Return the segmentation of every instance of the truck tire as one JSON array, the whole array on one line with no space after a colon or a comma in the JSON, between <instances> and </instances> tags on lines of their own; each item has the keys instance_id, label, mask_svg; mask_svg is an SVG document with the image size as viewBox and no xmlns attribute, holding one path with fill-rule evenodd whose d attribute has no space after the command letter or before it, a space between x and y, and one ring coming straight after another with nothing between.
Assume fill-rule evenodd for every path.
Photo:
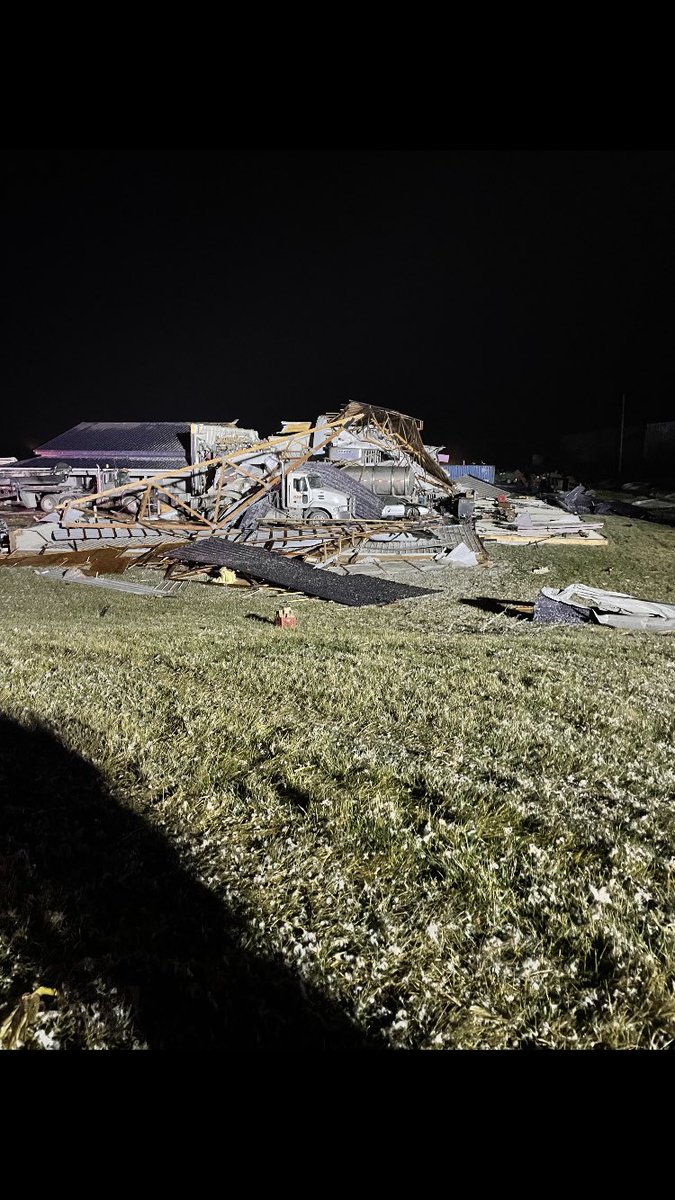
<instances>
[{"instance_id":1,"label":"truck tire","mask_svg":"<svg viewBox=\"0 0 675 1200\"><path fill-rule=\"evenodd\" d=\"M312 509L307 512L306 517L307 520L321 520L331 519L330 513L326 510L322 509Z\"/></svg>"},{"instance_id":2,"label":"truck tire","mask_svg":"<svg viewBox=\"0 0 675 1200\"><path fill-rule=\"evenodd\" d=\"M47 493L42 495L39 501L39 507L43 512L50 513L54 511L58 504L59 498L57 494L51 494Z\"/></svg>"}]
</instances>

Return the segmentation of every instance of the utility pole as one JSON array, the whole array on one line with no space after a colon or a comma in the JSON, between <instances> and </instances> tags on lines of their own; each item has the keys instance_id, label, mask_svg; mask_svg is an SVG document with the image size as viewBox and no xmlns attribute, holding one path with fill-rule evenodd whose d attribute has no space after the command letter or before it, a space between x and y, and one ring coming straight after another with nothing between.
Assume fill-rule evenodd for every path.
<instances>
[{"instance_id":1,"label":"utility pole","mask_svg":"<svg viewBox=\"0 0 675 1200\"><path fill-rule=\"evenodd\" d=\"M619 451L618 466L619 482L621 482L622 474L623 451L624 439L625 411L625 392L622 397L621 419L620 430Z\"/></svg>"}]
</instances>

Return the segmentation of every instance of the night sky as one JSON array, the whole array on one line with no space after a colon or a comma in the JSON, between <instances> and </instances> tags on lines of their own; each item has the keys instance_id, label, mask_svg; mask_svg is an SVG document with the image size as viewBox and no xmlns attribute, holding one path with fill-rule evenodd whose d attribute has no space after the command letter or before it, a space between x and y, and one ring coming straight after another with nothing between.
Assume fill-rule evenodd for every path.
<instances>
[{"instance_id":1,"label":"night sky","mask_svg":"<svg viewBox=\"0 0 675 1200\"><path fill-rule=\"evenodd\" d=\"M445 444L458 456L510 465L545 447L558 428L569 432L618 423L622 392L628 392L626 420L675 419L673 344L675 321L675 152L231 151L29 151L2 153L3 256L0 454L21 454L80 420L230 420L273 433L282 419L309 419L355 398L423 417L425 441Z\"/></svg>"}]
</instances>

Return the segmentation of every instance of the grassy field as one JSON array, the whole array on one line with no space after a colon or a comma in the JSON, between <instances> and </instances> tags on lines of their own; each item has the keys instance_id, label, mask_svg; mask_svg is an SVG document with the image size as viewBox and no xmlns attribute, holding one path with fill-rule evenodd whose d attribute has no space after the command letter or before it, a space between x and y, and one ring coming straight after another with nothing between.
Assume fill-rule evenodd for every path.
<instances>
[{"instance_id":1,"label":"grassy field","mask_svg":"<svg viewBox=\"0 0 675 1200\"><path fill-rule=\"evenodd\" d=\"M441 591L385 608L349 609L313 601L298 602L298 632L277 630L268 622L280 600L194 583L178 599L163 600L48 582L26 568L0 568L0 1023L22 994L40 985L56 989L27 1036L29 1047L312 1047L345 1048L666 1047L675 1037L675 637L595 628L550 628L487 611L480 599L532 600L541 586L581 582L654 599L675 600L675 529L607 517L608 547L496 547L491 568L444 570L413 578Z\"/></svg>"}]
</instances>

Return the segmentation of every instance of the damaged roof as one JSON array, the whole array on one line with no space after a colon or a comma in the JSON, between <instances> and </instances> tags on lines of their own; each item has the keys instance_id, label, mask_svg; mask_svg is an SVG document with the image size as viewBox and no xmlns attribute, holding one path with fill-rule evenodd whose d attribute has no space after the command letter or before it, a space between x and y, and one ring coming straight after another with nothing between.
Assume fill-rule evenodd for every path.
<instances>
[{"instance_id":1,"label":"damaged roof","mask_svg":"<svg viewBox=\"0 0 675 1200\"><path fill-rule=\"evenodd\" d=\"M189 460L191 422L82 422L38 447L36 452L40 457L65 458L71 463L73 454L87 463L103 458L116 459L126 456L130 461L151 459L169 467L186 465Z\"/></svg>"},{"instance_id":2,"label":"damaged roof","mask_svg":"<svg viewBox=\"0 0 675 1200\"><path fill-rule=\"evenodd\" d=\"M207 566L226 566L242 575L294 591L351 606L378 605L434 593L436 589L377 579L364 575L352 575L346 578L307 564L296 557L289 557L277 552L213 536L166 552L167 559L185 564L195 564Z\"/></svg>"}]
</instances>

